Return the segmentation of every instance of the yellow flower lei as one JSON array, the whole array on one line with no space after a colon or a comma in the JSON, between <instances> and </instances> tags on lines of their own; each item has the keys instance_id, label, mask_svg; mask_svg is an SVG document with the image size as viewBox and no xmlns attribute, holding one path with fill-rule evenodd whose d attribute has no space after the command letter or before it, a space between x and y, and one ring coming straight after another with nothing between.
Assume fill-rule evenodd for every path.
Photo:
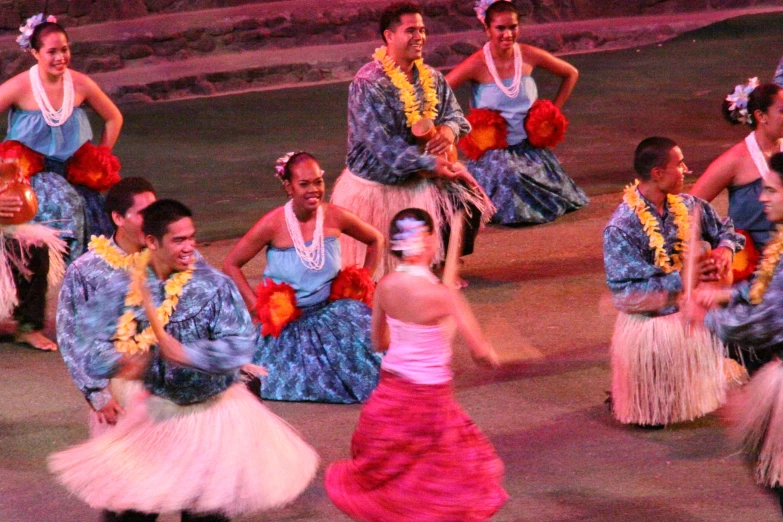
<instances>
[{"instance_id":1,"label":"yellow flower lei","mask_svg":"<svg viewBox=\"0 0 783 522\"><path fill-rule=\"evenodd\" d=\"M134 312L129 308L141 306L143 301L142 292L142 287L146 279L146 268L150 258L150 252L145 250L138 258L131 276L131 280L125 300L125 313L118 319L114 342L115 349L121 354L134 355L147 352L151 345L155 344L156 339L150 325L141 332L137 334L137 322ZM190 266L187 270L175 273L169 277L164 286L165 292L165 298L162 304L156 310L159 318L164 327L168 323L177 305L185 285L192 277L193 270Z\"/></svg>"},{"instance_id":2,"label":"yellow flower lei","mask_svg":"<svg viewBox=\"0 0 783 522\"><path fill-rule=\"evenodd\" d=\"M401 102L403 103L408 127L411 127L424 117L434 120L438 114L437 107L439 102L434 80L428 69L424 64L422 59L415 60L413 64L418 69L420 82L423 90L423 109L417 98L415 88L408 80L406 76L392 58L387 55L387 47L383 46L375 50L373 58L381 64L385 73L393 85L398 89Z\"/></svg>"},{"instance_id":3,"label":"yellow flower lei","mask_svg":"<svg viewBox=\"0 0 783 522\"><path fill-rule=\"evenodd\" d=\"M755 305L761 303L763 296L767 289L773 277L774 272L780 261L783 254L783 231L779 230L776 234L774 239L764 248L763 257L756 271L754 280L749 291L750 302Z\"/></svg>"},{"instance_id":4,"label":"yellow flower lei","mask_svg":"<svg viewBox=\"0 0 783 522\"><path fill-rule=\"evenodd\" d=\"M678 252L669 256L665 249L665 241L659 229L657 220L651 213L647 205L637 192L638 180L624 188L623 202L634 211L649 238L649 247L654 250L654 263L668 274L682 269L682 261L689 232L689 217L688 210L683 200L679 195L667 194L667 202L670 210L674 215L674 221L677 226L677 237L680 243L674 247Z\"/></svg>"},{"instance_id":5,"label":"yellow flower lei","mask_svg":"<svg viewBox=\"0 0 783 522\"><path fill-rule=\"evenodd\" d=\"M141 253L127 254L122 251L114 245L110 240L103 236L92 236L88 248L95 253L114 269L128 270L136 264Z\"/></svg>"}]
</instances>

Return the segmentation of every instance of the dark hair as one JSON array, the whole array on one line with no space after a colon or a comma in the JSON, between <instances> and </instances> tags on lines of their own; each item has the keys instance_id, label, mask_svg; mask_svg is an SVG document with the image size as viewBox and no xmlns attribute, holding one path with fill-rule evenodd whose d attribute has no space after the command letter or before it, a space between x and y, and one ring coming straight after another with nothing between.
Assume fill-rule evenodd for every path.
<instances>
[{"instance_id":1,"label":"dark hair","mask_svg":"<svg viewBox=\"0 0 783 522\"><path fill-rule=\"evenodd\" d=\"M418 14L423 16L423 12L420 6L411 2L395 2L385 8L381 14L380 21L380 32L382 39L386 42L384 34L386 30L394 31L401 22L401 17L406 14Z\"/></svg>"},{"instance_id":2,"label":"dark hair","mask_svg":"<svg viewBox=\"0 0 783 522\"><path fill-rule=\"evenodd\" d=\"M135 196L144 193L150 193L157 195L155 189L149 181L140 177L128 177L118 181L108 192L104 204L104 211L109 217L116 230L116 225L112 217L113 211L123 216L133 206Z\"/></svg>"},{"instance_id":3,"label":"dark hair","mask_svg":"<svg viewBox=\"0 0 783 522\"><path fill-rule=\"evenodd\" d=\"M783 88L773 83L768 83L757 86L748 96L747 112L749 117L747 123L753 130L758 126L755 116L756 109L765 114L774 102L774 99ZM743 123L740 119L740 113L738 109L730 110L731 102L724 100L722 106L722 112L725 119L734 125Z\"/></svg>"},{"instance_id":4,"label":"dark hair","mask_svg":"<svg viewBox=\"0 0 783 522\"><path fill-rule=\"evenodd\" d=\"M151 235L157 239L162 240L167 231L169 225L184 218L192 218L192 213L189 208L180 202L172 199L161 199L151 204L140 212L143 218L142 231L145 235Z\"/></svg>"},{"instance_id":5,"label":"dark hair","mask_svg":"<svg viewBox=\"0 0 783 522\"><path fill-rule=\"evenodd\" d=\"M406 218L412 218L423 222L431 234L434 229L434 225L433 220L429 213L422 209L416 208L407 208L400 211L392 218L390 226L390 238L394 238L394 236L401 232L398 222ZM402 257L402 251L391 249L391 253L397 257Z\"/></svg>"},{"instance_id":6,"label":"dark hair","mask_svg":"<svg viewBox=\"0 0 783 522\"><path fill-rule=\"evenodd\" d=\"M65 35L67 41L68 37L66 30L59 24L54 22L43 22L35 27L30 38L30 45L32 49L39 51L43 44L43 40L48 34L59 32Z\"/></svg>"},{"instance_id":7,"label":"dark hair","mask_svg":"<svg viewBox=\"0 0 783 522\"><path fill-rule=\"evenodd\" d=\"M516 14L519 18L519 12L516 8L511 2L501 1L497 1L490 5L486 10L484 23L488 28L491 23L493 18L497 15L504 13L511 13Z\"/></svg>"},{"instance_id":8,"label":"dark hair","mask_svg":"<svg viewBox=\"0 0 783 522\"><path fill-rule=\"evenodd\" d=\"M655 136L647 138L640 142L635 151L634 156L634 168L638 176L643 180L650 180L652 169L658 167L658 168L665 167L669 160L670 151L677 146L676 142L668 138Z\"/></svg>"},{"instance_id":9,"label":"dark hair","mask_svg":"<svg viewBox=\"0 0 783 522\"><path fill-rule=\"evenodd\" d=\"M296 152L298 153L293 154L284 167L281 179L284 181L291 181L292 175L292 169L298 164L308 160L312 160L319 164L317 159L311 154L307 152Z\"/></svg>"},{"instance_id":10,"label":"dark hair","mask_svg":"<svg viewBox=\"0 0 783 522\"><path fill-rule=\"evenodd\" d=\"M769 166L770 170L775 172L778 176L782 184L783 182L783 152L777 152L771 156L769 162Z\"/></svg>"}]
</instances>

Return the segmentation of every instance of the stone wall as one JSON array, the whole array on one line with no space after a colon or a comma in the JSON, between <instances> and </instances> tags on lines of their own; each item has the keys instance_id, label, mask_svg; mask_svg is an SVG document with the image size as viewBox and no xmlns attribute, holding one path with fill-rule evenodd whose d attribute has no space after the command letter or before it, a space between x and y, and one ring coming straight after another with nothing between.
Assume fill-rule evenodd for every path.
<instances>
[{"instance_id":1,"label":"stone wall","mask_svg":"<svg viewBox=\"0 0 783 522\"><path fill-rule=\"evenodd\" d=\"M0 30L16 30L24 19L46 9L48 13L56 15L66 27L134 18L157 14L264 3L280 0L0 0ZM512 0L523 15L537 22L580 19L610 16L630 16L634 15L692 11L770 4L775 4L777 0ZM447 8L452 11L472 15L473 0L452 0ZM330 1L330 7L339 9L344 2ZM426 8L434 2L427 0L419 2ZM323 3L314 1L313 5L322 7Z\"/></svg>"}]
</instances>

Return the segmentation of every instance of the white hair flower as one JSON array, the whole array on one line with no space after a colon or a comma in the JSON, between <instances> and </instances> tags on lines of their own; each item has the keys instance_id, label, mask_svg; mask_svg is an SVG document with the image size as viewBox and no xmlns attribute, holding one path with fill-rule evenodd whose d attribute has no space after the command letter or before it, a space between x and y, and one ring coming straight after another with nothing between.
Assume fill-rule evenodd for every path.
<instances>
[{"instance_id":1,"label":"white hair flower","mask_svg":"<svg viewBox=\"0 0 783 522\"><path fill-rule=\"evenodd\" d=\"M30 39L36 27L45 22L57 23L57 19L53 15L46 16L42 12L27 19L24 25L20 26L19 30L21 34L17 37L16 41L22 49L26 51L31 49L31 44Z\"/></svg>"},{"instance_id":2,"label":"white hair flower","mask_svg":"<svg viewBox=\"0 0 783 522\"><path fill-rule=\"evenodd\" d=\"M728 110L733 113L732 117L742 124L751 123L752 119L752 115L747 111L749 96L755 88L759 86L759 82L758 77L753 77L748 80L747 84L742 84L736 85L734 91L728 95L725 99L730 104Z\"/></svg>"},{"instance_id":3,"label":"white hair flower","mask_svg":"<svg viewBox=\"0 0 783 522\"><path fill-rule=\"evenodd\" d=\"M490 5L494 4L495 2L502 1L511 2L511 0L476 0L474 10L478 19L485 24L486 12Z\"/></svg>"}]
</instances>

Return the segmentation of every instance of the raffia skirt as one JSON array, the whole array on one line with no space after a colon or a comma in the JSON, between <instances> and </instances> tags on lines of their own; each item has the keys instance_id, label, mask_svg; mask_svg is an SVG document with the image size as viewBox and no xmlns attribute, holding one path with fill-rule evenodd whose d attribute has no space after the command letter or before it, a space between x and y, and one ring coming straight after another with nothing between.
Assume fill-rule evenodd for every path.
<instances>
[{"instance_id":1,"label":"raffia skirt","mask_svg":"<svg viewBox=\"0 0 783 522\"><path fill-rule=\"evenodd\" d=\"M618 422L645 425L665 425L692 420L715 410L725 402L726 388L723 365L724 346L704 328L692 326L689 334L679 313L654 317L619 312L617 319L611 345L612 387L613 413Z\"/></svg>"},{"instance_id":2,"label":"raffia skirt","mask_svg":"<svg viewBox=\"0 0 783 522\"><path fill-rule=\"evenodd\" d=\"M326 471L325 484L328 495L337 507L356 520L383 522L483 521L488 519L507 501L508 495L502 487L503 465L491 444L453 398L452 384L418 385L382 369L380 384L362 410L351 444L352 460L334 462Z\"/></svg>"},{"instance_id":3,"label":"raffia skirt","mask_svg":"<svg viewBox=\"0 0 783 522\"><path fill-rule=\"evenodd\" d=\"M482 222L488 222L496 210L490 200L481 193L459 183L436 179L413 176L404 183L389 185L375 182L358 177L345 169L336 181L331 198L332 203L345 208L355 214L363 221L370 224L382 233L388 246L390 222L396 213L407 208L418 208L427 211L433 220L438 243L441 247L432 263L438 263L446 257L443 249L442 232L445 226L458 211L463 210L470 211L469 205L474 205L482 215ZM363 265L366 251L366 245L343 234L340 239L341 243L343 266ZM376 280L394 270L399 260L387 250L382 254L374 276Z\"/></svg>"},{"instance_id":4,"label":"raffia skirt","mask_svg":"<svg viewBox=\"0 0 783 522\"><path fill-rule=\"evenodd\" d=\"M723 411L725 419L731 424L733 434L741 443L743 447L756 461L755 476L758 483L770 487L783 486L783 362L776 357L755 374L749 383L731 393L726 407Z\"/></svg>"},{"instance_id":5,"label":"raffia skirt","mask_svg":"<svg viewBox=\"0 0 783 522\"><path fill-rule=\"evenodd\" d=\"M69 491L93 507L117 512L132 510L149 513L163 513L187 510L193 512L218 512L234 516L280 507L294 500L312 480L318 466L318 456L290 426L271 412L241 384L236 384L221 394L201 403L183 406L146 393L137 394L118 423L102 435L49 457L49 468Z\"/></svg>"}]
</instances>

